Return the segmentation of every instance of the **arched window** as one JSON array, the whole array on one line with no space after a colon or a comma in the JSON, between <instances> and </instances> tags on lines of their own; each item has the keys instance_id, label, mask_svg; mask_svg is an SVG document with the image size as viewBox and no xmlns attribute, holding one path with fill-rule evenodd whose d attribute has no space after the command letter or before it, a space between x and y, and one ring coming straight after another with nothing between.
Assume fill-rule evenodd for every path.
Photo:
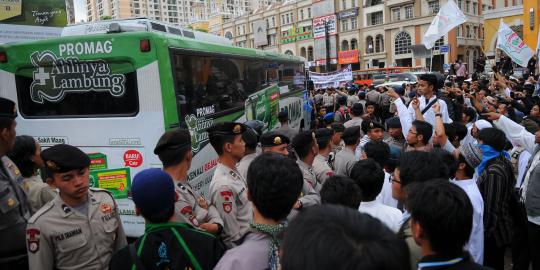
<instances>
[{"instance_id":1,"label":"arched window","mask_svg":"<svg viewBox=\"0 0 540 270\"><path fill-rule=\"evenodd\" d=\"M228 31L228 32L225 33L225 37L229 39L230 40L234 39L233 38L233 37L232 33Z\"/></svg>"},{"instance_id":2,"label":"arched window","mask_svg":"<svg viewBox=\"0 0 540 270\"><path fill-rule=\"evenodd\" d=\"M384 50L384 39L383 35L380 34L376 36L375 47L375 52L383 52Z\"/></svg>"},{"instance_id":3,"label":"arched window","mask_svg":"<svg viewBox=\"0 0 540 270\"><path fill-rule=\"evenodd\" d=\"M305 58L307 57L306 50L306 48L305 47L301 47L300 51L300 55Z\"/></svg>"},{"instance_id":4,"label":"arched window","mask_svg":"<svg viewBox=\"0 0 540 270\"><path fill-rule=\"evenodd\" d=\"M312 46L308 46L307 53L307 57L308 61L313 61L313 48Z\"/></svg>"},{"instance_id":5,"label":"arched window","mask_svg":"<svg viewBox=\"0 0 540 270\"><path fill-rule=\"evenodd\" d=\"M394 43L395 47L395 54L404 54L411 53L411 48L410 50L411 42L411 37L408 33L404 32L401 32L396 35Z\"/></svg>"},{"instance_id":6,"label":"arched window","mask_svg":"<svg viewBox=\"0 0 540 270\"><path fill-rule=\"evenodd\" d=\"M466 37L469 38L471 37L470 26L467 25L466 28Z\"/></svg>"},{"instance_id":7,"label":"arched window","mask_svg":"<svg viewBox=\"0 0 540 270\"><path fill-rule=\"evenodd\" d=\"M367 54L372 53L373 53L374 49L373 38L372 36L368 36L366 39L366 52Z\"/></svg>"},{"instance_id":8,"label":"arched window","mask_svg":"<svg viewBox=\"0 0 540 270\"><path fill-rule=\"evenodd\" d=\"M347 40L343 40L341 44L341 51L348 51L349 49L349 44Z\"/></svg>"},{"instance_id":9,"label":"arched window","mask_svg":"<svg viewBox=\"0 0 540 270\"><path fill-rule=\"evenodd\" d=\"M294 55L294 53L290 50L288 50L284 52L286 53L284 54L289 55Z\"/></svg>"},{"instance_id":10,"label":"arched window","mask_svg":"<svg viewBox=\"0 0 540 270\"><path fill-rule=\"evenodd\" d=\"M358 43L357 39L352 38L350 44L351 50L357 50L358 48Z\"/></svg>"}]
</instances>

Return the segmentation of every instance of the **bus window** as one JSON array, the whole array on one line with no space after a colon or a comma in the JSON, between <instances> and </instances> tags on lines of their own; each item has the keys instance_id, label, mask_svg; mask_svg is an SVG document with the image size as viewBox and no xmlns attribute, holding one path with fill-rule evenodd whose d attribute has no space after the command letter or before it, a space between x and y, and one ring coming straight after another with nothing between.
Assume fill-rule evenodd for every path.
<instances>
[{"instance_id":1,"label":"bus window","mask_svg":"<svg viewBox=\"0 0 540 270\"><path fill-rule=\"evenodd\" d=\"M256 60L236 59L232 57L208 56L201 56L178 53L173 52L173 68L176 90L177 99L181 121L187 115L194 115L201 117L208 115L220 116L229 113L243 109L246 100L249 95L261 89L265 79L265 74L262 63Z\"/></svg>"},{"instance_id":2,"label":"bus window","mask_svg":"<svg viewBox=\"0 0 540 270\"><path fill-rule=\"evenodd\" d=\"M107 62L101 60L97 61L53 61L53 65L49 63L34 67L29 67L18 70L15 77L20 114L26 118L51 118L74 117L78 118L91 117L108 117L133 116L137 114L139 110L137 80L135 69L130 63L122 62Z\"/></svg>"}]
</instances>

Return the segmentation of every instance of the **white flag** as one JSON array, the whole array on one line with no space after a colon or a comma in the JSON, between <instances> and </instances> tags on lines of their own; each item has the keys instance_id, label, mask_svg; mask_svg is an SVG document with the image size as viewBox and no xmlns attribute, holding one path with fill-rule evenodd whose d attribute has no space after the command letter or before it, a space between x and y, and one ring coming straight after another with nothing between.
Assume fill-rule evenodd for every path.
<instances>
[{"instance_id":1,"label":"white flag","mask_svg":"<svg viewBox=\"0 0 540 270\"><path fill-rule=\"evenodd\" d=\"M424 36L422 42L427 49L432 49L436 41L445 35L453 28L467 21L465 16L453 0L449 0L439 11L437 15L436 15Z\"/></svg>"},{"instance_id":2,"label":"white flag","mask_svg":"<svg viewBox=\"0 0 540 270\"><path fill-rule=\"evenodd\" d=\"M501 20L498 32L497 48L505 52L514 62L523 67L526 67L530 58L535 54L522 40L518 35Z\"/></svg>"}]
</instances>

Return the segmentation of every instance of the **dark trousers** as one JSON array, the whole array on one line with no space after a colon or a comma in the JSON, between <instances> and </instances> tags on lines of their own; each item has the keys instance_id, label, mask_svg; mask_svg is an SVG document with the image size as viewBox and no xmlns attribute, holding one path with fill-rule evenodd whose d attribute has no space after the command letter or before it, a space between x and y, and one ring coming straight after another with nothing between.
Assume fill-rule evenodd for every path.
<instances>
[{"instance_id":1,"label":"dark trousers","mask_svg":"<svg viewBox=\"0 0 540 270\"><path fill-rule=\"evenodd\" d=\"M532 262L533 270L540 270L540 225L537 225L531 222L528 222L528 231L529 249L531 257Z\"/></svg>"},{"instance_id":2,"label":"dark trousers","mask_svg":"<svg viewBox=\"0 0 540 270\"><path fill-rule=\"evenodd\" d=\"M484 266L490 267L496 270L504 270L504 256L506 246L497 246L495 239L492 237L484 237Z\"/></svg>"},{"instance_id":3,"label":"dark trousers","mask_svg":"<svg viewBox=\"0 0 540 270\"><path fill-rule=\"evenodd\" d=\"M528 230L526 221L522 222L514 222L514 231L513 240L511 246L512 260L513 266L513 270L529 270L530 259L528 237Z\"/></svg>"}]
</instances>

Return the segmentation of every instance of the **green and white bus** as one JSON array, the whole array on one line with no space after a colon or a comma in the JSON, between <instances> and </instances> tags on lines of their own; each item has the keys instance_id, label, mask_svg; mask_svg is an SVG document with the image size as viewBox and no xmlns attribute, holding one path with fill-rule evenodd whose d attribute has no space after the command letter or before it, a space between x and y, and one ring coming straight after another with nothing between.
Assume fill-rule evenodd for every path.
<instances>
[{"instance_id":1,"label":"green and white bus","mask_svg":"<svg viewBox=\"0 0 540 270\"><path fill-rule=\"evenodd\" d=\"M91 185L110 190L117 200L126 232L130 236L140 236L144 230L144 220L136 215L133 203L129 198L131 179L140 170L150 167L161 167L161 162L152 152L158 139L166 130L180 127L190 129L194 157L189 179L193 187L206 195L213 171L217 163L217 155L208 142L207 128L219 121L233 121L242 122L255 119L265 121L268 131L278 126L277 115L280 110L288 110L292 126L299 129L310 126L304 78L304 61L300 58L257 50L229 46L229 40L147 19L133 19L78 25L66 28L65 35L59 38L31 42L0 45L0 96L16 101L19 109L17 133L33 136L45 147L64 142L79 147L91 157Z\"/></svg>"}]
</instances>

